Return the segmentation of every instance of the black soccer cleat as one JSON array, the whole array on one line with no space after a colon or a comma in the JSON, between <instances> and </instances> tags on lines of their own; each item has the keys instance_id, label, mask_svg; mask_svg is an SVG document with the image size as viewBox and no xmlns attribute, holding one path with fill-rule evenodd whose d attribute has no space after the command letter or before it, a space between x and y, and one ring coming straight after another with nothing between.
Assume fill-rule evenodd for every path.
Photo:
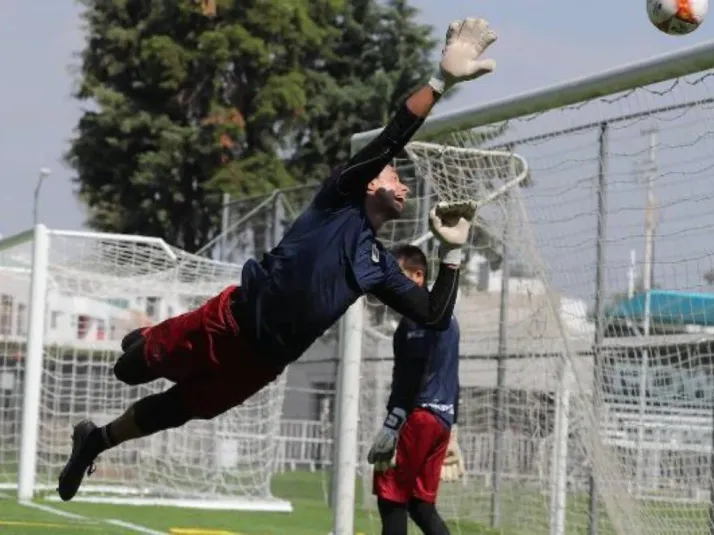
<instances>
[{"instance_id":1,"label":"black soccer cleat","mask_svg":"<svg viewBox=\"0 0 714 535\"><path fill-rule=\"evenodd\" d=\"M76 494L81 484L85 473L90 476L95 470L94 462L97 455L88 448L87 440L91 432L98 428L95 424L88 420L83 420L74 426L72 437L72 449L70 457L60 474L57 490L62 500L67 501L71 500Z\"/></svg>"},{"instance_id":2,"label":"black soccer cleat","mask_svg":"<svg viewBox=\"0 0 714 535\"><path fill-rule=\"evenodd\" d=\"M147 328L138 328L133 330L124 336L121 342L121 348L122 352L126 353L130 348L140 340L141 340Z\"/></svg>"}]
</instances>

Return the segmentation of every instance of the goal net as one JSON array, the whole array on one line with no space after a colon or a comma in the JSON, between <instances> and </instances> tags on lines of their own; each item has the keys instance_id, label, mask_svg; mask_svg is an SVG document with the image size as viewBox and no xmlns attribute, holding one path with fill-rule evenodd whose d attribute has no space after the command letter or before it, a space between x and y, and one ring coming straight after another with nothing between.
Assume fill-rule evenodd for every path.
<instances>
[{"instance_id":1,"label":"goal net","mask_svg":"<svg viewBox=\"0 0 714 535\"><path fill-rule=\"evenodd\" d=\"M112 367L119 354L121 338L132 329L153 324L194 308L240 278L240 266L190 255L156 238L39 229L0 241L0 421L0 486L13 489L19 480L20 495L46 493L53 499L59 471L70 453L72 425L86 417L101 425L116 417L138 398L166 389L170 385L163 380L137 387L124 386L113 377ZM234 509L290 510L290 503L271 497L270 486L285 382L282 377L239 407L211 421L194 421L181 428L122 445L101 455L95 472L87 478L75 500L113 503L158 504ZM40 373L33 376L32 361L41 363ZM31 281L39 290L31 297ZM33 395L39 398L39 406L32 404ZM33 246L37 261L33 271Z\"/></svg>"},{"instance_id":2,"label":"goal net","mask_svg":"<svg viewBox=\"0 0 714 535\"><path fill-rule=\"evenodd\" d=\"M499 533L564 535L578 533L633 535L698 534L709 533L713 467L712 425L714 393L714 259L712 203L714 199L714 108L712 70L560 107L557 94L537 113L525 116L514 113L504 121L463 130L442 130L426 142L414 142L398 165L416 197L404 218L383 231L385 244L420 242L430 256L433 277L437 266L434 245L428 238L428 209L440 200L483 200L468 247L456 311L461 331L459 440L467 471L459 482L441 484L438 507L453 522L452 533L481 533L484 527L497 527ZM373 299L367 299L363 339L360 402L360 470L364 483L364 503L371 505L371 469L365 462L367 449L385 415L392 365L391 336L399 319ZM525 168L529 173L516 187L503 188ZM376 531L379 521L374 509L369 513Z\"/></svg>"}]
</instances>

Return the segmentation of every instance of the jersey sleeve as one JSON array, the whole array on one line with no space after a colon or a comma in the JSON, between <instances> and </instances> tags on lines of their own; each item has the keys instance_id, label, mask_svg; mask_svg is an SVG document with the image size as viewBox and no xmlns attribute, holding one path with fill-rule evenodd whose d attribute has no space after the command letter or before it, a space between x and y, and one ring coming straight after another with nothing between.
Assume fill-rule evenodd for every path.
<instances>
[{"instance_id":1,"label":"jersey sleeve","mask_svg":"<svg viewBox=\"0 0 714 535\"><path fill-rule=\"evenodd\" d=\"M325 183L317 198L318 204L322 207L333 206L363 197L368 183L376 177L394 158L401 151L424 122L424 119L417 116L410 112L405 103L400 108L385 127L380 134L350 158L346 164L336 169Z\"/></svg>"},{"instance_id":2,"label":"jersey sleeve","mask_svg":"<svg viewBox=\"0 0 714 535\"><path fill-rule=\"evenodd\" d=\"M440 331L448 329L454 308L458 291L459 271L442 265L431 291L420 287L403 274L396 260L391 254L387 254L384 280L374 288L371 293L386 305L402 315L421 325Z\"/></svg>"}]
</instances>

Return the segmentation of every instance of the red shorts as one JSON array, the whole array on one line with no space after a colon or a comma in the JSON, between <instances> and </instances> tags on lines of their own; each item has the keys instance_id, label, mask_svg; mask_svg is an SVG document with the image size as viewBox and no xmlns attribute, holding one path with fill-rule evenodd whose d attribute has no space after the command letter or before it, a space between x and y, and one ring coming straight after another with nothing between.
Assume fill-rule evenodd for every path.
<instances>
[{"instance_id":1,"label":"red shorts","mask_svg":"<svg viewBox=\"0 0 714 535\"><path fill-rule=\"evenodd\" d=\"M238 288L232 285L197 309L162 322L145 331L144 355L153 374L176 383L191 417L199 419L211 419L242 403L278 377L284 368L255 353L241 334L230 310L231 294Z\"/></svg>"},{"instance_id":2,"label":"red shorts","mask_svg":"<svg viewBox=\"0 0 714 535\"><path fill-rule=\"evenodd\" d=\"M423 409L415 409L409 415L399 434L396 456L396 466L384 472L374 472L373 493L380 498L397 503L407 503L411 497L430 503L435 503L440 480L441 470L450 438L450 430L430 411Z\"/></svg>"}]
</instances>

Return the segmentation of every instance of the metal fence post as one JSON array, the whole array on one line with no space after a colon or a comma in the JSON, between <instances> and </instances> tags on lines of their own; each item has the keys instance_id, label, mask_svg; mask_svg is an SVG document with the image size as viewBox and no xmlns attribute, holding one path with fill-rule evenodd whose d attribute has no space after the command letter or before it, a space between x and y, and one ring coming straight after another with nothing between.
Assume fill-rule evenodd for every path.
<instances>
[{"instance_id":1,"label":"metal fence post","mask_svg":"<svg viewBox=\"0 0 714 535\"><path fill-rule=\"evenodd\" d=\"M600 355L605 327L604 293L605 289L605 244L607 229L607 134L608 124L604 122L600 124L598 141L599 155L597 183L597 216L596 249L595 311L595 327L593 353L593 409L597 427L601 425L600 417L601 391L601 366ZM598 535L598 498L595 471L596 467L591 463L589 477L589 512L588 535Z\"/></svg>"},{"instance_id":2,"label":"metal fence post","mask_svg":"<svg viewBox=\"0 0 714 535\"><path fill-rule=\"evenodd\" d=\"M493 455L492 462L491 527L496 528L500 527L501 517L501 480L503 460L504 435L506 424L506 405L505 401L506 393L506 362L508 357L507 353L509 284L509 248L511 220L511 193L505 193L505 204L506 220L503 233L501 272L502 273L500 294L498 344L497 369L497 381L495 394L494 413L495 418ZM515 160L511 158L510 173L514 175L518 172L515 168ZM511 146L508 150L513 151L515 147Z\"/></svg>"}]
</instances>

